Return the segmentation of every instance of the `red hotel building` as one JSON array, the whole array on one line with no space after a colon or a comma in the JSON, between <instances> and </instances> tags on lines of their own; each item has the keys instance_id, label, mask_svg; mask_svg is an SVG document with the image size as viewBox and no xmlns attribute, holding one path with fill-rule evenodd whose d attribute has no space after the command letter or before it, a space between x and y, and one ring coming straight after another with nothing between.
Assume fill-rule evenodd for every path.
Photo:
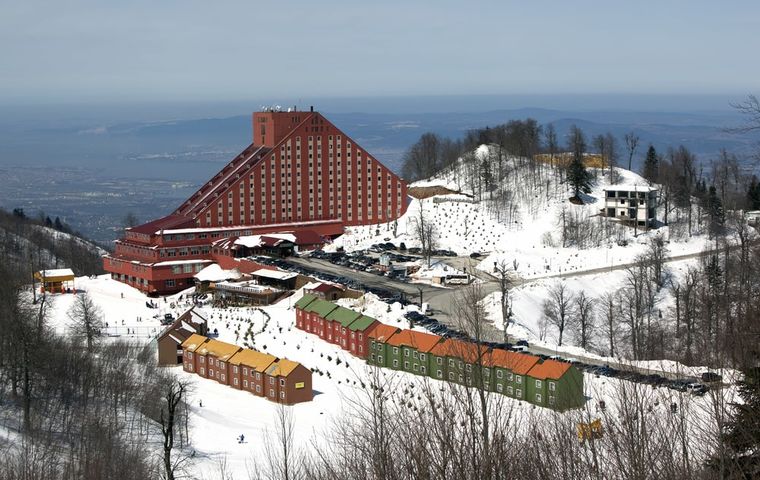
<instances>
[{"instance_id":1,"label":"red hotel building","mask_svg":"<svg viewBox=\"0 0 760 480\"><path fill-rule=\"evenodd\" d=\"M211 243L221 238L287 231L310 230L320 235L333 237L342 234L345 226L385 223L400 217L407 209L406 183L320 114L312 110L308 112L265 111L253 113L253 142L170 215L127 230L124 237L116 241L115 252L104 257L104 269L115 278L150 294L169 294L192 286L194 274L214 261L210 249Z\"/></svg>"}]
</instances>

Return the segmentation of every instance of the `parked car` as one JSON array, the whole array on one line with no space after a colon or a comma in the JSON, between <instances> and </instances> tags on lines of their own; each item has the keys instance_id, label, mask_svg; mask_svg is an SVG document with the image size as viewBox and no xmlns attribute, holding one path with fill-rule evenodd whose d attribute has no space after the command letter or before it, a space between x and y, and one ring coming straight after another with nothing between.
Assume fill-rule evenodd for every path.
<instances>
[{"instance_id":1,"label":"parked car","mask_svg":"<svg viewBox=\"0 0 760 480\"><path fill-rule=\"evenodd\" d=\"M527 341L528 340L519 340L516 342L516 346L521 346L528 347L529 345Z\"/></svg>"},{"instance_id":2,"label":"parked car","mask_svg":"<svg viewBox=\"0 0 760 480\"><path fill-rule=\"evenodd\" d=\"M707 392L708 388L707 386L699 383L691 383L687 385L687 392L692 393L690 394L701 396L705 394Z\"/></svg>"},{"instance_id":3,"label":"parked car","mask_svg":"<svg viewBox=\"0 0 760 480\"><path fill-rule=\"evenodd\" d=\"M470 254L470 258L476 259L481 257L481 254L478 252L473 252Z\"/></svg>"},{"instance_id":4,"label":"parked car","mask_svg":"<svg viewBox=\"0 0 760 480\"><path fill-rule=\"evenodd\" d=\"M716 373L712 372L704 372L701 376L702 381L708 383L712 383L721 382L722 380L722 376Z\"/></svg>"}]
</instances>

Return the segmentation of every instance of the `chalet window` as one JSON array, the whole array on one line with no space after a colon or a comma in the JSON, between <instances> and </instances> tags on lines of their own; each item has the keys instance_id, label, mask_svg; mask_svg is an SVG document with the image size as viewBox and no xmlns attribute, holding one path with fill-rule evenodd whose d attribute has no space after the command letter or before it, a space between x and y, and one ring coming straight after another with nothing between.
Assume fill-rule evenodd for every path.
<instances>
[{"instance_id":1,"label":"chalet window","mask_svg":"<svg viewBox=\"0 0 760 480\"><path fill-rule=\"evenodd\" d=\"M548 383L549 389L549 391L552 392L556 391L556 383L554 382L550 382Z\"/></svg>"},{"instance_id":2,"label":"chalet window","mask_svg":"<svg viewBox=\"0 0 760 480\"><path fill-rule=\"evenodd\" d=\"M274 389L270 389L270 396L273 397L275 396L275 392Z\"/></svg>"},{"instance_id":3,"label":"chalet window","mask_svg":"<svg viewBox=\"0 0 760 480\"><path fill-rule=\"evenodd\" d=\"M243 380L243 386L246 388L248 388L248 380Z\"/></svg>"},{"instance_id":4,"label":"chalet window","mask_svg":"<svg viewBox=\"0 0 760 480\"><path fill-rule=\"evenodd\" d=\"M269 381L270 385L274 385L275 381L274 383L274 378L272 377L270 377Z\"/></svg>"},{"instance_id":5,"label":"chalet window","mask_svg":"<svg viewBox=\"0 0 760 480\"><path fill-rule=\"evenodd\" d=\"M418 357L418 353L419 352L415 351L413 353L413 358L417 359Z\"/></svg>"},{"instance_id":6,"label":"chalet window","mask_svg":"<svg viewBox=\"0 0 760 480\"><path fill-rule=\"evenodd\" d=\"M286 382L285 383L285 379L280 379L280 386L284 387Z\"/></svg>"},{"instance_id":7,"label":"chalet window","mask_svg":"<svg viewBox=\"0 0 760 480\"><path fill-rule=\"evenodd\" d=\"M188 359L192 359L193 357L193 353L191 352L187 352L187 355Z\"/></svg>"},{"instance_id":8,"label":"chalet window","mask_svg":"<svg viewBox=\"0 0 760 480\"><path fill-rule=\"evenodd\" d=\"M256 385L256 391L257 393L261 393L261 387L260 385Z\"/></svg>"},{"instance_id":9,"label":"chalet window","mask_svg":"<svg viewBox=\"0 0 760 480\"><path fill-rule=\"evenodd\" d=\"M453 372L449 372L449 380L452 381L454 380L454 374Z\"/></svg>"},{"instance_id":10,"label":"chalet window","mask_svg":"<svg viewBox=\"0 0 760 480\"><path fill-rule=\"evenodd\" d=\"M437 370L437 376L439 379L442 378L442 372L439 368L439 370Z\"/></svg>"},{"instance_id":11,"label":"chalet window","mask_svg":"<svg viewBox=\"0 0 760 480\"><path fill-rule=\"evenodd\" d=\"M426 356L425 353L421 353L419 354L419 358L421 361L425 361Z\"/></svg>"},{"instance_id":12,"label":"chalet window","mask_svg":"<svg viewBox=\"0 0 760 480\"><path fill-rule=\"evenodd\" d=\"M234 385L238 385L238 383L239 383L237 378L234 378Z\"/></svg>"},{"instance_id":13,"label":"chalet window","mask_svg":"<svg viewBox=\"0 0 760 480\"><path fill-rule=\"evenodd\" d=\"M518 384L522 384L522 377L519 375L518 374L515 378L516 383Z\"/></svg>"},{"instance_id":14,"label":"chalet window","mask_svg":"<svg viewBox=\"0 0 760 480\"><path fill-rule=\"evenodd\" d=\"M542 384L541 380L536 379L538 380L535 381L535 385L537 389L538 389L542 388Z\"/></svg>"},{"instance_id":15,"label":"chalet window","mask_svg":"<svg viewBox=\"0 0 760 480\"><path fill-rule=\"evenodd\" d=\"M471 364L467 364L465 367L465 369L467 372L471 372L472 370L472 366Z\"/></svg>"},{"instance_id":16,"label":"chalet window","mask_svg":"<svg viewBox=\"0 0 760 480\"><path fill-rule=\"evenodd\" d=\"M283 399L285 398L285 393L286 392L282 391L280 393L280 398Z\"/></svg>"},{"instance_id":17,"label":"chalet window","mask_svg":"<svg viewBox=\"0 0 760 480\"><path fill-rule=\"evenodd\" d=\"M393 360L393 367L398 367L398 360Z\"/></svg>"},{"instance_id":18,"label":"chalet window","mask_svg":"<svg viewBox=\"0 0 760 480\"><path fill-rule=\"evenodd\" d=\"M511 372L507 374L507 380L511 382L512 380L513 382L513 375Z\"/></svg>"},{"instance_id":19,"label":"chalet window","mask_svg":"<svg viewBox=\"0 0 760 480\"><path fill-rule=\"evenodd\" d=\"M396 355L400 352L399 351L398 347L393 347L393 354Z\"/></svg>"},{"instance_id":20,"label":"chalet window","mask_svg":"<svg viewBox=\"0 0 760 480\"><path fill-rule=\"evenodd\" d=\"M443 362L441 361L444 360L440 357L437 357L436 360L437 365L442 365Z\"/></svg>"},{"instance_id":21,"label":"chalet window","mask_svg":"<svg viewBox=\"0 0 760 480\"><path fill-rule=\"evenodd\" d=\"M404 364L404 368L407 369L409 368L409 361L405 361Z\"/></svg>"},{"instance_id":22,"label":"chalet window","mask_svg":"<svg viewBox=\"0 0 760 480\"><path fill-rule=\"evenodd\" d=\"M261 374L262 373L258 372L256 374L256 380L261 380Z\"/></svg>"},{"instance_id":23,"label":"chalet window","mask_svg":"<svg viewBox=\"0 0 760 480\"><path fill-rule=\"evenodd\" d=\"M555 397L550 395L548 398L548 401L549 405L555 405Z\"/></svg>"},{"instance_id":24,"label":"chalet window","mask_svg":"<svg viewBox=\"0 0 760 480\"><path fill-rule=\"evenodd\" d=\"M463 381L463 377L460 373L457 380L461 383Z\"/></svg>"},{"instance_id":25,"label":"chalet window","mask_svg":"<svg viewBox=\"0 0 760 480\"><path fill-rule=\"evenodd\" d=\"M496 387L497 392L502 393L503 389L503 386L501 384L497 384Z\"/></svg>"},{"instance_id":26,"label":"chalet window","mask_svg":"<svg viewBox=\"0 0 760 480\"><path fill-rule=\"evenodd\" d=\"M536 394L535 399L537 403L542 403L542 395L540 394Z\"/></svg>"},{"instance_id":27,"label":"chalet window","mask_svg":"<svg viewBox=\"0 0 760 480\"><path fill-rule=\"evenodd\" d=\"M377 360L378 358L378 363L382 364L383 363L383 359L382 355L378 355Z\"/></svg>"},{"instance_id":28,"label":"chalet window","mask_svg":"<svg viewBox=\"0 0 760 480\"><path fill-rule=\"evenodd\" d=\"M516 397L518 398L522 398L522 389L518 389L520 388L516 389Z\"/></svg>"},{"instance_id":29,"label":"chalet window","mask_svg":"<svg viewBox=\"0 0 760 480\"><path fill-rule=\"evenodd\" d=\"M200 363L205 363L205 357L202 356L198 358L200 358Z\"/></svg>"},{"instance_id":30,"label":"chalet window","mask_svg":"<svg viewBox=\"0 0 760 480\"><path fill-rule=\"evenodd\" d=\"M453 359L449 359L449 367L454 367L455 365L454 361Z\"/></svg>"}]
</instances>

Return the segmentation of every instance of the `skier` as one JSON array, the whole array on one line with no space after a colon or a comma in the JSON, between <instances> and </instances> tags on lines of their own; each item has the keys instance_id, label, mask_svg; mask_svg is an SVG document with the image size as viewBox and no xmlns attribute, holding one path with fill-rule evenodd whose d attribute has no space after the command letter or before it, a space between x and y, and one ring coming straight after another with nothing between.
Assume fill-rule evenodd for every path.
<instances>
[{"instance_id":1,"label":"skier","mask_svg":"<svg viewBox=\"0 0 760 480\"><path fill-rule=\"evenodd\" d=\"M242 444L243 442L244 444L244 436L242 433L238 438L238 443Z\"/></svg>"}]
</instances>

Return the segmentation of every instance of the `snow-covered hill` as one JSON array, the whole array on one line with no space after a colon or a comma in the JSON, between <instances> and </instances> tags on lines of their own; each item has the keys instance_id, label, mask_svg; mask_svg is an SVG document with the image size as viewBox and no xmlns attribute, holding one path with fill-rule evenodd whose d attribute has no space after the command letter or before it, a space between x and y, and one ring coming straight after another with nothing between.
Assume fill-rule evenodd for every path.
<instances>
[{"instance_id":1,"label":"snow-covered hill","mask_svg":"<svg viewBox=\"0 0 760 480\"><path fill-rule=\"evenodd\" d=\"M478 269L492 271L495 263L505 262L525 279L613 266L628 263L645 250L650 236L659 235L666 241L671 255L697 253L708 247L707 237L698 235L683 239L672 237L668 226L645 232L637 231L599 215L604 203L603 188L611 184L607 172L597 169L589 169L596 178L590 194L583 196L585 205L575 205L569 201L570 188L557 169L545 164L537 171L535 163L509 157L504 168L509 170L502 183L486 191L468 184L467 178L473 176L463 159L451 169L432 178L413 183L410 187L440 186L461 193L441 195L423 199L411 199L407 212L397 222L351 228L333 244L344 247L347 251L366 248L375 243L389 240L397 244L403 241L408 248L421 245L414 226L421 214L435 225L436 248L449 249L463 256L475 252L487 254L479 263ZM614 184L647 185L646 181L634 172L618 168ZM562 239L563 214L581 224L573 238ZM484 145L475 152L475 158L482 158L495 154L492 148Z\"/></svg>"}]
</instances>

